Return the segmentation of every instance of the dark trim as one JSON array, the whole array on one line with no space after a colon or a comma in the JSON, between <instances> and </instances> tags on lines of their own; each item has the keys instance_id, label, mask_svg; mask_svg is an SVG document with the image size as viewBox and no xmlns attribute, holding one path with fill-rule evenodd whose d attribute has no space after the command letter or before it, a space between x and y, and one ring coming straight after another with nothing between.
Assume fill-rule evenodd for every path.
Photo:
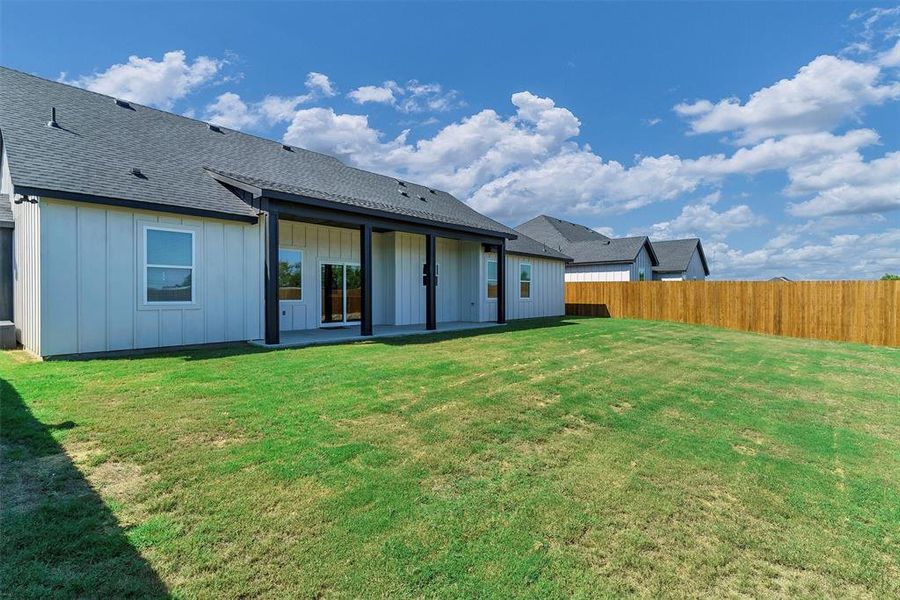
<instances>
[{"instance_id":1,"label":"dark trim","mask_svg":"<svg viewBox=\"0 0 900 600\"><path fill-rule=\"evenodd\" d=\"M35 196L39 196L43 198L82 202L96 204L141 210L179 214L200 217L239 221L249 223L257 223L259 219L255 216L234 214L194 208L159 204L72 192L14 185L13 189L16 194Z\"/></svg>"},{"instance_id":2,"label":"dark trim","mask_svg":"<svg viewBox=\"0 0 900 600\"><path fill-rule=\"evenodd\" d=\"M651 266L659 265L659 261L651 242L650 242L649 238L645 238L644 245L648 250L648 254L651 260ZM636 254L635 259L638 258Z\"/></svg>"},{"instance_id":3,"label":"dark trim","mask_svg":"<svg viewBox=\"0 0 900 600\"><path fill-rule=\"evenodd\" d=\"M436 248L436 236L432 234L426 234L426 255L425 272L424 276L426 288L426 330L436 330L436 280L435 276Z\"/></svg>"},{"instance_id":4,"label":"dark trim","mask_svg":"<svg viewBox=\"0 0 900 600\"><path fill-rule=\"evenodd\" d=\"M360 254L361 276L361 322L360 324L362 336L371 336L373 333L373 318L372 314L373 290L372 261L372 228L371 224L364 224L360 226Z\"/></svg>"},{"instance_id":5,"label":"dark trim","mask_svg":"<svg viewBox=\"0 0 900 600\"><path fill-rule=\"evenodd\" d=\"M497 280L498 285L497 300L497 324L506 324L506 241L504 238L497 248Z\"/></svg>"},{"instance_id":6,"label":"dark trim","mask_svg":"<svg viewBox=\"0 0 900 600\"><path fill-rule=\"evenodd\" d=\"M567 257L565 258L556 256L552 256L544 254L535 253L520 251L514 251L507 249L507 254L512 255L517 255L537 258L541 258L549 260L554 260L562 262L571 263L574 259Z\"/></svg>"},{"instance_id":7,"label":"dark trim","mask_svg":"<svg viewBox=\"0 0 900 600\"><path fill-rule=\"evenodd\" d=\"M699 252L701 260L704 270L706 276L710 276L710 270L705 256L705 252L703 250L701 241L697 238L697 251ZM690 263L689 260L688 267Z\"/></svg>"},{"instance_id":8,"label":"dark trim","mask_svg":"<svg viewBox=\"0 0 900 600\"><path fill-rule=\"evenodd\" d=\"M324 208L304 205L294 202L287 202L276 199L269 199L269 205L276 206L282 218L289 217L300 220L318 222L347 227L357 227L364 224L371 224L374 231L399 231L424 235L432 234L437 236L455 239L471 240L496 245L502 238L495 236L481 235L430 226L423 226L396 219L374 217L351 211Z\"/></svg>"},{"instance_id":9,"label":"dark trim","mask_svg":"<svg viewBox=\"0 0 900 600\"><path fill-rule=\"evenodd\" d=\"M251 194L254 199L261 197L262 193L262 189L247 183L242 180L225 175L209 169L205 169L210 176L220 182L228 186L236 188Z\"/></svg>"},{"instance_id":10,"label":"dark trim","mask_svg":"<svg viewBox=\"0 0 900 600\"><path fill-rule=\"evenodd\" d=\"M260 191L262 196L285 203L301 204L306 206L327 209L352 214L379 218L392 222L419 226L429 230L451 232L456 231L476 236L500 239L517 239L517 234L431 220L425 218L405 215L384 210L353 206L344 203L325 200L304 195L294 194L264 188ZM287 213L286 207L282 204L282 210ZM393 229L400 230L394 226Z\"/></svg>"},{"instance_id":11,"label":"dark trim","mask_svg":"<svg viewBox=\"0 0 900 600\"><path fill-rule=\"evenodd\" d=\"M279 264L278 259L279 239L278 212L269 207L265 222L265 278L264 282L265 322L265 344L275 345L280 343L280 312L278 296L278 276Z\"/></svg>"}]
</instances>

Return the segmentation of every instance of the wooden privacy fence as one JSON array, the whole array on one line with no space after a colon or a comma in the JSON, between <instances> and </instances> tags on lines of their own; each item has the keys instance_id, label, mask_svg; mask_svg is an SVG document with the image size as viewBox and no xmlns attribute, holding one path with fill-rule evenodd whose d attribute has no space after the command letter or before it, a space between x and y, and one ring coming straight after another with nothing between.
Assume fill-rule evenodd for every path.
<instances>
[{"instance_id":1,"label":"wooden privacy fence","mask_svg":"<svg viewBox=\"0 0 900 600\"><path fill-rule=\"evenodd\" d=\"M735 281L695 281L673 282L650 281L646 282L566 282L566 315L620 317L672 321L715 326L776 335L856 342L877 345L900 346L900 281L805 281L801 282Z\"/></svg>"}]
</instances>

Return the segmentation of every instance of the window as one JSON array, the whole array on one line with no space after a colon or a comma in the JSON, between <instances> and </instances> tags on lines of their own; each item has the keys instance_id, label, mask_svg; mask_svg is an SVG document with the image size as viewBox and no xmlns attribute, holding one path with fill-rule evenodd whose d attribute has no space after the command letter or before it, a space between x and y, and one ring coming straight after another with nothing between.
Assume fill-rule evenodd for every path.
<instances>
[{"instance_id":1,"label":"window","mask_svg":"<svg viewBox=\"0 0 900 600\"><path fill-rule=\"evenodd\" d=\"M498 294L497 265L497 260L487 260L487 275L486 279L487 285L487 299L496 299Z\"/></svg>"},{"instance_id":2,"label":"window","mask_svg":"<svg viewBox=\"0 0 900 600\"><path fill-rule=\"evenodd\" d=\"M145 231L145 302L150 303L192 303L194 299L194 231L163 228L147 227Z\"/></svg>"},{"instance_id":3,"label":"window","mask_svg":"<svg viewBox=\"0 0 900 600\"><path fill-rule=\"evenodd\" d=\"M302 300L302 251L296 249L284 248L279 248L279 266L278 281L279 289L278 294L279 300L298 301Z\"/></svg>"},{"instance_id":4,"label":"window","mask_svg":"<svg viewBox=\"0 0 900 600\"><path fill-rule=\"evenodd\" d=\"M520 299L531 299L531 297L532 265L527 263L522 263L520 266Z\"/></svg>"}]
</instances>

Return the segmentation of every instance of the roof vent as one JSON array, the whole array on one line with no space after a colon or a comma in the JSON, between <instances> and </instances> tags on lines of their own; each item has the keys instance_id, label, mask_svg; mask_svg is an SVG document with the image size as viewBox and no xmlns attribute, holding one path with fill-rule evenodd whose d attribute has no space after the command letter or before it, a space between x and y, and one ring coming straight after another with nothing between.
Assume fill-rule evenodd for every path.
<instances>
[{"instance_id":1,"label":"roof vent","mask_svg":"<svg viewBox=\"0 0 900 600\"><path fill-rule=\"evenodd\" d=\"M207 124L209 130L210 130L217 133L222 133L222 129L218 126L211 123Z\"/></svg>"},{"instance_id":2,"label":"roof vent","mask_svg":"<svg viewBox=\"0 0 900 600\"><path fill-rule=\"evenodd\" d=\"M133 109L132 105L127 101L117 98L115 99L114 100L116 105L127 109Z\"/></svg>"},{"instance_id":3,"label":"roof vent","mask_svg":"<svg viewBox=\"0 0 900 600\"><path fill-rule=\"evenodd\" d=\"M419 195L418 198L421 201L427 201L425 197L421 195Z\"/></svg>"},{"instance_id":4,"label":"roof vent","mask_svg":"<svg viewBox=\"0 0 900 600\"><path fill-rule=\"evenodd\" d=\"M48 127L55 128L61 128L57 121L56 116L56 108L52 106L51 111L51 118L47 125Z\"/></svg>"},{"instance_id":5,"label":"roof vent","mask_svg":"<svg viewBox=\"0 0 900 600\"><path fill-rule=\"evenodd\" d=\"M408 192L400 190L400 194L405 197L409 197L409 196Z\"/></svg>"},{"instance_id":6,"label":"roof vent","mask_svg":"<svg viewBox=\"0 0 900 600\"><path fill-rule=\"evenodd\" d=\"M131 169L131 174L138 178L143 179L147 179L147 178L140 169L135 167Z\"/></svg>"},{"instance_id":7,"label":"roof vent","mask_svg":"<svg viewBox=\"0 0 900 600\"><path fill-rule=\"evenodd\" d=\"M293 152L293 148L290 145L286 144L282 144L282 149L289 152Z\"/></svg>"},{"instance_id":8,"label":"roof vent","mask_svg":"<svg viewBox=\"0 0 900 600\"><path fill-rule=\"evenodd\" d=\"M433 188L432 190L430 187L428 191L432 194L436 194L436 192Z\"/></svg>"},{"instance_id":9,"label":"roof vent","mask_svg":"<svg viewBox=\"0 0 900 600\"><path fill-rule=\"evenodd\" d=\"M397 180L398 185L401 187L406 187L406 183L400 180Z\"/></svg>"}]
</instances>

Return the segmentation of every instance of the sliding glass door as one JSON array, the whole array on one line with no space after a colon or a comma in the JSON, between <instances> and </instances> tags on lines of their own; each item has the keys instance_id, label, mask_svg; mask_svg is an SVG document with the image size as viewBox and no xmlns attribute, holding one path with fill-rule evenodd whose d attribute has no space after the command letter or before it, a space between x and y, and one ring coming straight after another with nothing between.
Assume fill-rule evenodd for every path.
<instances>
[{"instance_id":1,"label":"sliding glass door","mask_svg":"<svg viewBox=\"0 0 900 600\"><path fill-rule=\"evenodd\" d=\"M358 322L361 318L361 270L358 265L339 263L322 263L320 269L321 305L321 322L322 326L337 325Z\"/></svg>"}]
</instances>

